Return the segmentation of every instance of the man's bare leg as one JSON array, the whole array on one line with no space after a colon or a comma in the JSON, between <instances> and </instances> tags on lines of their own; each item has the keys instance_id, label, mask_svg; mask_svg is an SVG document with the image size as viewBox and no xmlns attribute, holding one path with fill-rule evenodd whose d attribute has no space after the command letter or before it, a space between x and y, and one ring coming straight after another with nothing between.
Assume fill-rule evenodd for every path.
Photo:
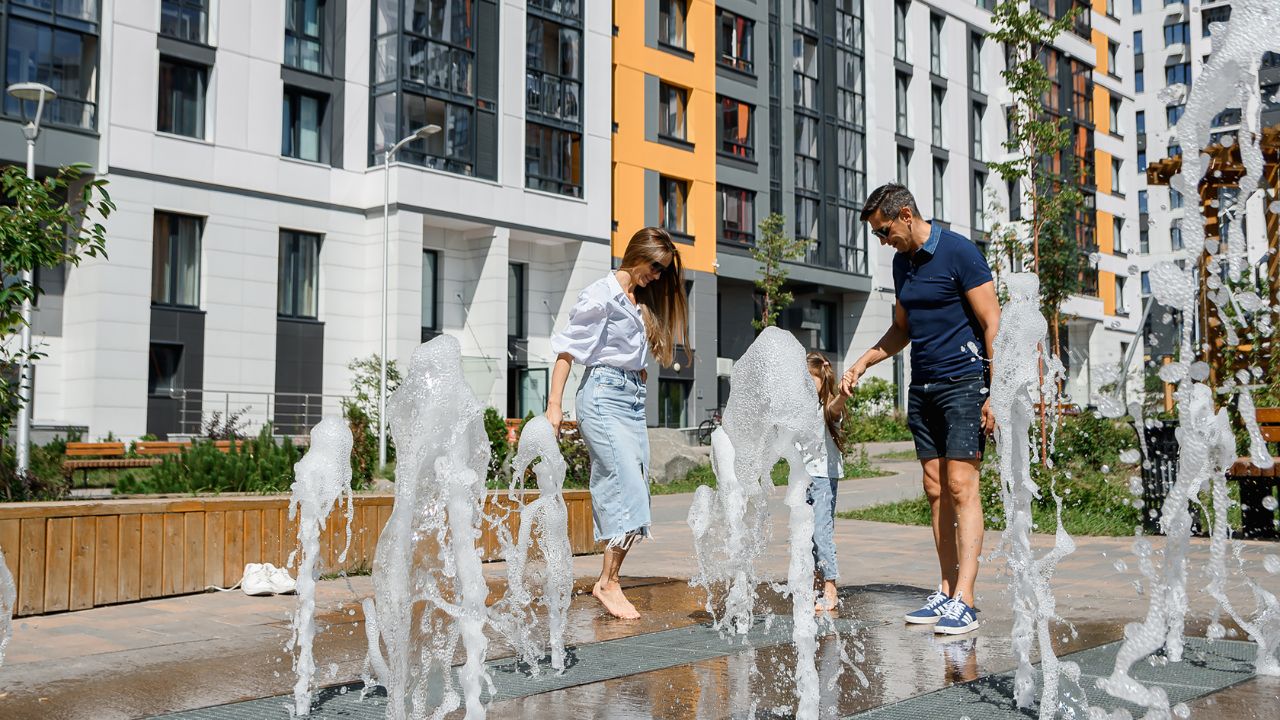
<instances>
[{"instance_id":1,"label":"man's bare leg","mask_svg":"<svg viewBox=\"0 0 1280 720\"><path fill-rule=\"evenodd\" d=\"M592 595L598 599L609 613L621 619L636 619L640 617L638 611L625 596L621 588L619 579L620 567L630 547L631 537L622 545L607 547L604 553L601 575L593 587Z\"/></svg>"},{"instance_id":2,"label":"man's bare leg","mask_svg":"<svg viewBox=\"0 0 1280 720\"><path fill-rule=\"evenodd\" d=\"M956 584L955 520L954 509L950 497L943 492L943 482L944 462L940 459L921 460L923 472L923 487L930 506L936 554L939 562L941 585L943 594L951 595Z\"/></svg>"},{"instance_id":3,"label":"man's bare leg","mask_svg":"<svg viewBox=\"0 0 1280 720\"><path fill-rule=\"evenodd\" d=\"M975 585L983 543L984 521L979 487L980 461L963 459L947 459L945 469L945 495L954 507L955 537L953 548L958 570L954 586L957 592L961 592L969 606L976 606Z\"/></svg>"}]
</instances>

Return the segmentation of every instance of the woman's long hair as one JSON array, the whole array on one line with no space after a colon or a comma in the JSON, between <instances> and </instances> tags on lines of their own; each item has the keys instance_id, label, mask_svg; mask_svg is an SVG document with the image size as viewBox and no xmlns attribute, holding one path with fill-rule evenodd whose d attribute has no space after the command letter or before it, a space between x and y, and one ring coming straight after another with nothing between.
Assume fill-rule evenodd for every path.
<instances>
[{"instance_id":1,"label":"woman's long hair","mask_svg":"<svg viewBox=\"0 0 1280 720\"><path fill-rule=\"evenodd\" d=\"M806 357L809 372L819 380L818 395L822 407L825 425L840 452L844 452L844 439L840 430L843 419L843 404L837 404L832 401L840 392L836 376L829 360L820 352L809 352Z\"/></svg>"},{"instance_id":2,"label":"woman's long hair","mask_svg":"<svg viewBox=\"0 0 1280 720\"><path fill-rule=\"evenodd\" d=\"M662 366L670 367L673 363L676 345L684 345L688 356L688 304L680 254L667 231L654 227L645 227L635 233L630 240L621 262L620 269L647 267L654 261L669 267L657 278L644 287L635 287L635 296L645 323L647 338L652 352Z\"/></svg>"}]
</instances>

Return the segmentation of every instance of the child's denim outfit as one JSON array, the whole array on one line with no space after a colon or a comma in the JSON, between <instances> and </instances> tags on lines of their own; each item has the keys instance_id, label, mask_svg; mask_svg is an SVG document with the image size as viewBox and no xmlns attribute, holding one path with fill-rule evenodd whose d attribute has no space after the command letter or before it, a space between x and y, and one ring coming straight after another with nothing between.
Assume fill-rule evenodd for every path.
<instances>
[{"instance_id":1,"label":"child's denim outfit","mask_svg":"<svg viewBox=\"0 0 1280 720\"><path fill-rule=\"evenodd\" d=\"M837 580L839 575L834 538L834 517L836 505L837 484L844 475L842 455L828 431L825 435L824 450L820 455L806 455L806 470L812 478L806 501L814 507L814 522L813 551L816 569L825 580Z\"/></svg>"}]
</instances>

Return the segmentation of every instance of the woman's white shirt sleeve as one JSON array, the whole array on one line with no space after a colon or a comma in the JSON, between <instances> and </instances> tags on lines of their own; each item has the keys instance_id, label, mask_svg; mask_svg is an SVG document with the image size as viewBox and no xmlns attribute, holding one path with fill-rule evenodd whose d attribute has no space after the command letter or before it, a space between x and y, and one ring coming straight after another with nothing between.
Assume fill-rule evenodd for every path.
<instances>
[{"instance_id":1,"label":"woman's white shirt sleeve","mask_svg":"<svg viewBox=\"0 0 1280 720\"><path fill-rule=\"evenodd\" d=\"M607 320L607 311L605 306L584 292L570 312L567 326L551 339L552 354L568 353L579 363L588 364L603 343Z\"/></svg>"}]
</instances>

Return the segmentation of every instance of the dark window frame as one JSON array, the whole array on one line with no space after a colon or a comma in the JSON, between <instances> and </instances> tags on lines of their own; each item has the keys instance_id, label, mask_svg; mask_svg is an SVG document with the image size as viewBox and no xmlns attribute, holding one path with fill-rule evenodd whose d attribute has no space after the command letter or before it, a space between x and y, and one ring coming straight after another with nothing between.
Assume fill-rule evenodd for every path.
<instances>
[{"instance_id":1,"label":"dark window frame","mask_svg":"<svg viewBox=\"0 0 1280 720\"><path fill-rule=\"evenodd\" d=\"M514 339L523 339L527 337L528 325L528 263L509 262L508 291L508 325L507 329L508 337ZM511 325L513 310L511 306L513 278L514 280L514 297L517 306L514 310L516 325L513 332Z\"/></svg>"},{"instance_id":2,"label":"dark window frame","mask_svg":"<svg viewBox=\"0 0 1280 720\"><path fill-rule=\"evenodd\" d=\"M287 229L280 229L279 234L278 276L277 299L277 317L291 319L318 320L320 292L319 284L321 271L320 262L323 236L318 233ZM310 298L303 297L304 291L303 274L305 270L298 261L304 251L302 243L314 241L314 273ZM286 279L292 281L290 287L291 293L286 297ZM306 307L309 303L313 312L308 313Z\"/></svg>"},{"instance_id":3,"label":"dark window frame","mask_svg":"<svg viewBox=\"0 0 1280 720\"><path fill-rule=\"evenodd\" d=\"M756 232L755 209L756 191L721 183L717 183L717 208L718 236L721 241L750 246L755 244ZM727 199L731 196L735 197L743 211L735 224L739 226L746 225L745 229L728 227L726 212L728 207Z\"/></svg>"},{"instance_id":4,"label":"dark window frame","mask_svg":"<svg viewBox=\"0 0 1280 720\"><path fill-rule=\"evenodd\" d=\"M207 140L207 126L209 81L211 68L208 66L173 57L161 55L158 69L157 118L156 128L158 132L201 140ZM176 91L172 74L179 69L196 73L195 78L199 81L199 85L195 90L198 95L198 112L193 113L196 125L194 132L186 132L178 127L183 119L176 110L172 101L165 102L166 96L164 82L166 65L170 67L171 78L169 95L171 99ZM165 128L166 110L168 108L169 125Z\"/></svg>"},{"instance_id":5,"label":"dark window frame","mask_svg":"<svg viewBox=\"0 0 1280 720\"><path fill-rule=\"evenodd\" d=\"M283 91L282 108L282 135L281 156L306 161L326 164L330 162L330 97L326 94L312 92L285 84ZM319 102L316 132L317 136L317 153L315 158L302 157L300 149L294 153L290 153L290 146L295 149L300 148L302 128L300 122L291 127L290 120L299 118L298 110L304 97Z\"/></svg>"},{"instance_id":6,"label":"dark window frame","mask_svg":"<svg viewBox=\"0 0 1280 720\"><path fill-rule=\"evenodd\" d=\"M719 153L747 160L755 160L755 106L750 103L720 94L717 98L717 129ZM740 121L744 107L747 117L745 124L745 141L739 139L744 135L740 126L736 137L730 135L726 120L733 114Z\"/></svg>"},{"instance_id":7,"label":"dark window frame","mask_svg":"<svg viewBox=\"0 0 1280 720\"><path fill-rule=\"evenodd\" d=\"M688 35L688 0L659 0L658 7L658 35L657 40L659 44L685 51L687 51ZM677 16L672 14L675 9L680 11ZM678 32L679 36L674 35Z\"/></svg>"},{"instance_id":8,"label":"dark window frame","mask_svg":"<svg viewBox=\"0 0 1280 720\"><path fill-rule=\"evenodd\" d=\"M161 0L160 15L160 35L202 45L208 45L209 17L209 0ZM182 20L189 20L194 17L198 20L198 27L193 31L188 28L185 32L182 28ZM166 18L166 8L176 10L176 15ZM167 18L170 23L166 29Z\"/></svg>"},{"instance_id":9,"label":"dark window frame","mask_svg":"<svg viewBox=\"0 0 1280 720\"><path fill-rule=\"evenodd\" d=\"M436 332L440 330L440 269L440 262L441 254L438 250L425 248L421 251L423 255L423 275L426 275L427 261L428 257L432 258L430 277L431 277L430 308L431 318L422 318L421 305L426 302L427 294L424 288L420 287L421 296L420 301L420 317L421 329L429 331Z\"/></svg>"},{"instance_id":10,"label":"dark window frame","mask_svg":"<svg viewBox=\"0 0 1280 720\"><path fill-rule=\"evenodd\" d=\"M717 8L717 62L721 65L748 74L755 75L754 64L755 45L754 40L755 21L751 19L722 8ZM732 52L734 45L739 52Z\"/></svg>"},{"instance_id":11,"label":"dark window frame","mask_svg":"<svg viewBox=\"0 0 1280 720\"><path fill-rule=\"evenodd\" d=\"M582 153L582 133L527 120L525 143L525 186L529 189L577 198L583 198ZM565 152L572 158L569 163L563 163ZM543 149L549 149L550 154L544 158ZM551 170L560 169L560 175L543 169Z\"/></svg>"},{"instance_id":12,"label":"dark window frame","mask_svg":"<svg viewBox=\"0 0 1280 720\"><path fill-rule=\"evenodd\" d=\"M160 307L199 308L201 303L202 241L206 218L194 215L158 210L153 215L152 289L151 304ZM163 219L167 235L164 239L166 250L164 274L167 285L160 293L163 297L157 298L157 274L159 270L160 235ZM185 284L182 280L182 259L184 248L194 258L194 288L189 288L190 292L183 292ZM191 248L185 248L178 241L183 241L181 223L190 221L195 224ZM182 296L193 296L194 302L181 302Z\"/></svg>"},{"instance_id":13,"label":"dark window frame","mask_svg":"<svg viewBox=\"0 0 1280 720\"><path fill-rule=\"evenodd\" d=\"M688 109L689 89L678 85L660 81L659 86L658 111L658 137L679 141L683 143L688 143ZM676 116L676 121L680 127L674 128L670 126L671 104L673 99L679 100L679 110Z\"/></svg>"},{"instance_id":14,"label":"dark window frame","mask_svg":"<svg viewBox=\"0 0 1280 720\"><path fill-rule=\"evenodd\" d=\"M300 70L326 76L332 75L331 63L326 50L331 41L331 29L328 20L328 0L286 0L286 10L283 65ZM305 26L304 12L308 3L314 3L319 28L316 34L308 33ZM302 50L308 46L314 46L318 61L315 67L308 67Z\"/></svg>"},{"instance_id":15,"label":"dark window frame","mask_svg":"<svg viewBox=\"0 0 1280 720\"><path fill-rule=\"evenodd\" d=\"M667 175L659 175L658 210L659 226L665 229L674 236L687 239L692 237L688 227L688 206L691 184L689 180ZM669 195L674 188L679 190L680 199L678 217L672 214L672 199ZM678 227L668 220L678 221Z\"/></svg>"},{"instance_id":16,"label":"dark window frame","mask_svg":"<svg viewBox=\"0 0 1280 720\"><path fill-rule=\"evenodd\" d=\"M55 49L59 35L74 35L81 48L79 69L89 69L88 75L100 79L101 43L97 21L82 20L68 14L57 12L55 3L48 9L30 8L11 4L0 13L5 20L2 40L5 85L32 81L50 85L59 96L44 106L42 125L96 134L98 126L98 83L84 80L85 72L76 74L80 85L92 87L92 99L79 87L65 81L65 73L55 72L63 66L55 65ZM38 49L36 56L48 62L38 64L34 78L9 62L9 55L15 45L10 41L14 25L20 22L33 26L37 32L48 31L48 43L44 49ZM3 116L19 119L23 116L22 105L34 112L34 103L20 101L4 93ZM95 19L101 14L96 0L91 0ZM86 108L90 118L87 123L82 121ZM91 46L91 57L86 57L85 46Z\"/></svg>"}]
</instances>

